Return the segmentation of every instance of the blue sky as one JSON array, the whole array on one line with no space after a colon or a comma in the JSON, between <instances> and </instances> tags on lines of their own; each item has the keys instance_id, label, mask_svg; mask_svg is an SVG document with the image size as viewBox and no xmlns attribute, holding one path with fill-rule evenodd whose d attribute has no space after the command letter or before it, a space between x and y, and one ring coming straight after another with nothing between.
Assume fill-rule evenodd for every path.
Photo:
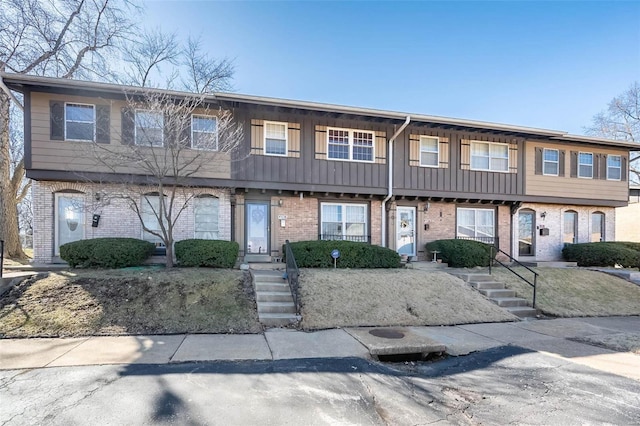
<instances>
[{"instance_id":1,"label":"blue sky","mask_svg":"<svg viewBox=\"0 0 640 426\"><path fill-rule=\"evenodd\" d=\"M235 58L236 72L233 86L239 93L340 104L555 129L581 134L593 115L604 109L609 101L640 78L640 2L557 1L534 2L506 1L437 2L423 1L401 2L273 1L172 1L146 0L146 24L177 32L181 37L200 36L212 55Z\"/></svg>"}]
</instances>

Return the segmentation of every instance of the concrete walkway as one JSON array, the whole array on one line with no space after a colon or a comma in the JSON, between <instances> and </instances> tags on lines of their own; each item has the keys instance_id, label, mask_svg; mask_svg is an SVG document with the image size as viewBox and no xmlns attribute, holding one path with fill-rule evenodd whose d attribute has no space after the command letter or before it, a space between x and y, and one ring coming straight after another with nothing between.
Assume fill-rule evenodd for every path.
<instances>
[{"instance_id":1,"label":"concrete walkway","mask_svg":"<svg viewBox=\"0 0 640 426\"><path fill-rule=\"evenodd\" d=\"M271 360L317 358L370 357L369 342L362 339L362 328L352 329L337 329L309 332L280 329L267 330L264 334L242 335L205 334L199 335L171 335L68 338L6 339L0 340L0 370L27 369L50 367L116 364L160 364L196 361L249 360ZM617 337L626 337L640 342L640 317L575 318L505 323L494 323L436 327L399 327L386 329L406 333L415 341L416 337L444 346L446 354L458 356L495 347L510 345L548 354L600 370L640 381L640 354L616 351L597 346L593 343Z\"/></svg>"}]
</instances>

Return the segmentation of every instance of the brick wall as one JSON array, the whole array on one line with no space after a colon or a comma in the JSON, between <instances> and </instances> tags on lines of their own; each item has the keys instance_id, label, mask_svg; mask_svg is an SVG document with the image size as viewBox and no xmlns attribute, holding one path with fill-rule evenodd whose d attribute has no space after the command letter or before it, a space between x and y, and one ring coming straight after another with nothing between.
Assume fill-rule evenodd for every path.
<instances>
[{"instance_id":1,"label":"brick wall","mask_svg":"<svg viewBox=\"0 0 640 426\"><path fill-rule=\"evenodd\" d=\"M122 195L127 194L139 199L144 191L143 186L126 191L121 186L59 182L44 182L34 181L32 188L34 215L34 261L38 263L50 263L55 260L55 193L72 192L78 193L84 202L83 220L84 238L117 237L142 238L142 227L137 216ZM224 190L209 189L197 192L198 194L205 193L219 197L219 239L230 240L231 222L230 224L231 210L228 193ZM174 230L174 240L177 241L194 237L194 219L193 202L188 202L186 208L181 214ZM176 206L183 204L194 193L190 192L177 197ZM100 214L99 226L95 228L91 226L93 214ZM99 194L99 201L95 194Z\"/></svg>"}]
</instances>

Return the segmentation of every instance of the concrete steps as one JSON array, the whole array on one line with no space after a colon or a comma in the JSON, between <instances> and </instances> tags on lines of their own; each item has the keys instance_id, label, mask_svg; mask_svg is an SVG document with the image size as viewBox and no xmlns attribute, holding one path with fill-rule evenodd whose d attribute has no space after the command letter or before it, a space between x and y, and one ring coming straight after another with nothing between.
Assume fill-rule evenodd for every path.
<instances>
[{"instance_id":1,"label":"concrete steps","mask_svg":"<svg viewBox=\"0 0 640 426\"><path fill-rule=\"evenodd\" d=\"M459 273L454 275L466 282L472 287L476 289L494 303L521 318L537 317L538 311L530 306L527 299L519 298L514 290L507 289L503 283L494 280L493 276L486 274Z\"/></svg>"},{"instance_id":2,"label":"concrete steps","mask_svg":"<svg viewBox=\"0 0 640 426\"><path fill-rule=\"evenodd\" d=\"M255 290L258 315L260 322L266 326L273 327L287 326L296 323L298 320L296 309L290 289L287 281L283 279L283 273L278 271L258 270L251 270Z\"/></svg>"}]
</instances>

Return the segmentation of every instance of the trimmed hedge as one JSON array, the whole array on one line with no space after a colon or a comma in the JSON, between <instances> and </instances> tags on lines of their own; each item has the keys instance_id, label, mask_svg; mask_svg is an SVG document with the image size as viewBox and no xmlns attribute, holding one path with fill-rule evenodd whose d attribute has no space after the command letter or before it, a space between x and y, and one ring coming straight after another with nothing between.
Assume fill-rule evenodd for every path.
<instances>
[{"instance_id":1,"label":"trimmed hedge","mask_svg":"<svg viewBox=\"0 0 640 426\"><path fill-rule=\"evenodd\" d=\"M629 242L596 242L594 243L566 244L562 251L563 256L566 261L577 262L578 266L613 266L617 264L626 267L640 267L640 250L635 250L631 247L640 247L640 244Z\"/></svg>"},{"instance_id":2,"label":"trimmed hedge","mask_svg":"<svg viewBox=\"0 0 640 426\"><path fill-rule=\"evenodd\" d=\"M439 251L438 255L444 263L447 263L449 267L463 267L470 268L478 266L485 267L489 265L490 245L478 241L458 239L449 239L445 240L439 240L427 243L425 247L428 252Z\"/></svg>"},{"instance_id":3,"label":"trimmed hedge","mask_svg":"<svg viewBox=\"0 0 640 426\"><path fill-rule=\"evenodd\" d=\"M361 242L357 242L333 240L315 240L290 243L292 251L297 263L298 267L305 268L334 268L334 260L331 256L332 250L336 249L340 251L340 256L337 260L336 264L338 268L398 268L401 266L400 257L395 251L382 247ZM282 252L286 253L284 245Z\"/></svg>"},{"instance_id":4,"label":"trimmed hedge","mask_svg":"<svg viewBox=\"0 0 640 426\"><path fill-rule=\"evenodd\" d=\"M238 242L217 240L189 239L175 242L175 253L178 263L182 266L196 266L222 268L233 268L238 257L239 249Z\"/></svg>"},{"instance_id":5,"label":"trimmed hedge","mask_svg":"<svg viewBox=\"0 0 640 426\"><path fill-rule=\"evenodd\" d=\"M141 265L145 260L151 256L155 248L154 244L146 241L132 238L95 238L68 243L60 246L60 257L68 263L71 267L92 268L120 268Z\"/></svg>"}]
</instances>

